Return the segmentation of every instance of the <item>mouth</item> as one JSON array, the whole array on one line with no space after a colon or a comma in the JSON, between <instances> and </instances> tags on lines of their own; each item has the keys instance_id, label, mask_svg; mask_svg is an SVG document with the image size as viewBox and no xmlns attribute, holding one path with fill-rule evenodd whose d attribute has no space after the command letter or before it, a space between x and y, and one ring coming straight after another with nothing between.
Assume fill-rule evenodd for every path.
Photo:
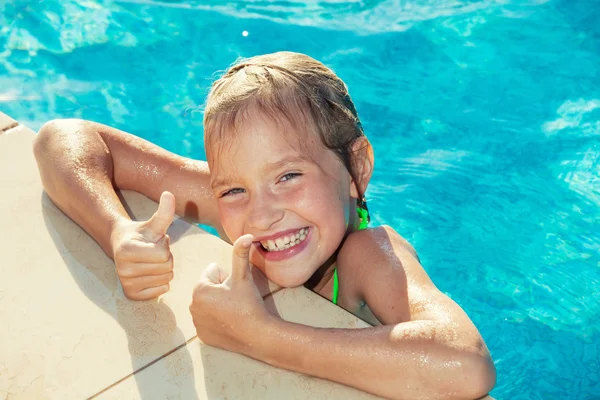
<instances>
[{"instance_id":1,"label":"mouth","mask_svg":"<svg viewBox=\"0 0 600 400\"><path fill-rule=\"evenodd\" d=\"M278 252L292 248L298 245L306 240L308 233L308 228L306 227L298 230L276 238L277 239L262 240L260 242L262 249L268 252Z\"/></svg>"}]
</instances>

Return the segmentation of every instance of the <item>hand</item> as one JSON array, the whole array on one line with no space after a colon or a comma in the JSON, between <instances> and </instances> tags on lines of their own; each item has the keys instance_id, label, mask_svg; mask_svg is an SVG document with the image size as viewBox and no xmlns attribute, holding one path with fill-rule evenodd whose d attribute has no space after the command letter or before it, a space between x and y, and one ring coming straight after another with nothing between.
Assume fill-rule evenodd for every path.
<instances>
[{"instance_id":1,"label":"hand","mask_svg":"<svg viewBox=\"0 0 600 400\"><path fill-rule=\"evenodd\" d=\"M170 250L170 239L166 232L174 217L175 209L175 197L169 192L163 192L160 199L158 209L150 219L142 222L136 221L125 221L118 224L113 231L111 238L113 253L116 268L125 296L133 300L146 300L154 298L169 291L169 283L173 278L173 256Z\"/></svg>"},{"instance_id":2,"label":"hand","mask_svg":"<svg viewBox=\"0 0 600 400\"><path fill-rule=\"evenodd\" d=\"M259 291L254 283L249 260L249 253L253 238L252 235L244 235L237 239L233 246L232 269L228 277L214 262L206 269L194 289L190 310L199 339L206 344L247 355L253 338L260 337L257 333L268 321L271 316L266 309Z\"/></svg>"}]
</instances>

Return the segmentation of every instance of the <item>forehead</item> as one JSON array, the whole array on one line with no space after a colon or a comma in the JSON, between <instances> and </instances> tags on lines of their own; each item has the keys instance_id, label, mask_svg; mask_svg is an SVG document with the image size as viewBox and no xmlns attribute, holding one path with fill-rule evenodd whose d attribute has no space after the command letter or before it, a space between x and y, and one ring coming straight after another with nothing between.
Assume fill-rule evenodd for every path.
<instances>
[{"instance_id":1,"label":"forehead","mask_svg":"<svg viewBox=\"0 0 600 400\"><path fill-rule=\"evenodd\" d=\"M228 132L222 132L218 139L209 141L207 151L209 165L213 174L223 170L230 170L236 166L242 168L258 163L274 163L284 158L311 161L316 161L323 157L327 152L319 137L310 124L293 123L286 118L275 118L267 115L255 113L236 120L235 124L230 127Z\"/></svg>"}]
</instances>

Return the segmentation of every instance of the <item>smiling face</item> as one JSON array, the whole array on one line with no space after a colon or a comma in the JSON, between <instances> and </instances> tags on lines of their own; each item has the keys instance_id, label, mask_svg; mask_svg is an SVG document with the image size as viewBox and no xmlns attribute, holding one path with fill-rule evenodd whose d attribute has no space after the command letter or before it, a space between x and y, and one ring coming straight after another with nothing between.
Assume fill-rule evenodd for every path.
<instances>
[{"instance_id":1,"label":"smiling face","mask_svg":"<svg viewBox=\"0 0 600 400\"><path fill-rule=\"evenodd\" d=\"M260 269L270 280L283 287L293 287L302 285L324 264L335 254L353 222L353 216L356 188L346 168L335 154L322 145L317 134L309 130L300 132L284 119L276 121L256 114L238 125L226 148L211 148L209 162L211 173L211 185L218 202L219 213L225 232L232 241L245 234L254 234L255 242L250 253L250 262Z\"/></svg>"}]
</instances>

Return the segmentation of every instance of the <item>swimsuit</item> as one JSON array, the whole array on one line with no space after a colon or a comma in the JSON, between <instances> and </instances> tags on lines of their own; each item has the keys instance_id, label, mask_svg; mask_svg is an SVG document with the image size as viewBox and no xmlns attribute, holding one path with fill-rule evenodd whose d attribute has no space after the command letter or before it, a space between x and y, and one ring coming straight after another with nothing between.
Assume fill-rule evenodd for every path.
<instances>
[{"instance_id":1,"label":"swimsuit","mask_svg":"<svg viewBox=\"0 0 600 400\"><path fill-rule=\"evenodd\" d=\"M335 268L334 271L333 293L332 300L333 304L337 304L338 303L339 289L338 277L337 268Z\"/></svg>"},{"instance_id":2,"label":"swimsuit","mask_svg":"<svg viewBox=\"0 0 600 400\"><path fill-rule=\"evenodd\" d=\"M370 219L367 210L362 208L357 208L358 214L361 220L358 230L362 230L367 228ZM334 270L333 292L332 299L333 304L338 304L339 291L339 287L338 272L336 267Z\"/></svg>"}]
</instances>

